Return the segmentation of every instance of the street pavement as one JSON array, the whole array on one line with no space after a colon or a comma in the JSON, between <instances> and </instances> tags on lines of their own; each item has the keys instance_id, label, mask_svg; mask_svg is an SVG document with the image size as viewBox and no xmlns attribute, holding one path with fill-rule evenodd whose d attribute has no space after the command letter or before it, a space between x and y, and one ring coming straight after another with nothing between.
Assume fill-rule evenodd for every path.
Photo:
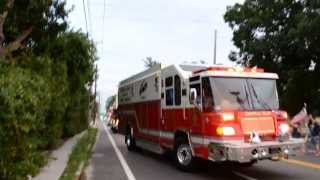
<instances>
[{"instance_id":1,"label":"street pavement","mask_svg":"<svg viewBox=\"0 0 320 180\"><path fill-rule=\"evenodd\" d=\"M316 157L312 155L297 156L290 160L286 161L278 161L276 162L267 160L259 162L253 166L249 168L231 167L233 166L222 164L217 164L205 161L201 162L200 170L190 173L182 172L177 169L169 156L161 156L146 151L128 152L124 143L124 136L117 134L113 134L107 127L103 126L102 122L99 122L98 126L99 130L99 136L95 147L94 148L91 161L87 170L87 178L93 180L123 180L127 179L132 180L172 180L200 180L209 179L213 180L222 179L244 179L251 180L258 179L265 180L263 179L282 180L284 179L297 180L305 179L310 180L320 180L320 157ZM111 141L115 141L113 146Z\"/></svg>"}]
</instances>

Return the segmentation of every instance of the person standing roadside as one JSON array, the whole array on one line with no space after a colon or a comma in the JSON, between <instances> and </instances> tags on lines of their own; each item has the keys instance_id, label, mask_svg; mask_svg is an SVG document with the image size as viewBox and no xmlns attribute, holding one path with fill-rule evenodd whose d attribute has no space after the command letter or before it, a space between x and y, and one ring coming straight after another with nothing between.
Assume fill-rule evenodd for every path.
<instances>
[{"instance_id":1,"label":"person standing roadside","mask_svg":"<svg viewBox=\"0 0 320 180\"><path fill-rule=\"evenodd\" d=\"M316 156L320 156L320 117L319 117L315 119L312 118L310 119L312 124L311 133L311 141L315 146L316 149L315 154Z\"/></svg>"}]
</instances>

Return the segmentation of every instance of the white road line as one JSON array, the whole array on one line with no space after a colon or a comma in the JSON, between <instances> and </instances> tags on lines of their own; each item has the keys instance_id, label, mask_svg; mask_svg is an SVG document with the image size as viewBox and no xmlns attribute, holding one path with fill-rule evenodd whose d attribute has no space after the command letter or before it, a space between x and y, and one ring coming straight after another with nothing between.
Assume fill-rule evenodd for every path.
<instances>
[{"instance_id":1,"label":"white road line","mask_svg":"<svg viewBox=\"0 0 320 180\"><path fill-rule=\"evenodd\" d=\"M255 178L253 178L251 177L239 172L233 171L232 171L235 175L239 176L247 180L259 180Z\"/></svg>"},{"instance_id":2,"label":"white road line","mask_svg":"<svg viewBox=\"0 0 320 180\"><path fill-rule=\"evenodd\" d=\"M103 122L102 123L104 128L111 143L114 149L121 164L127 176L128 180L136 180L136 179L131 170L122 154L118 148L112 136L109 132L107 128Z\"/></svg>"}]
</instances>

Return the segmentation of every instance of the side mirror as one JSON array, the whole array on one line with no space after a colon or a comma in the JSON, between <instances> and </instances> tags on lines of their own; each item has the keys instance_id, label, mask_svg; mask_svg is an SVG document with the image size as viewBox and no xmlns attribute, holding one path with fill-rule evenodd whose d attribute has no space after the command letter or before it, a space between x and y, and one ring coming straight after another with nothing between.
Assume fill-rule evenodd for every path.
<instances>
[{"instance_id":1,"label":"side mirror","mask_svg":"<svg viewBox=\"0 0 320 180\"><path fill-rule=\"evenodd\" d=\"M191 88L190 91L190 100L191 104L196 105L197 105L197 92L195 88Z\"/></svg>"}]
</instances>

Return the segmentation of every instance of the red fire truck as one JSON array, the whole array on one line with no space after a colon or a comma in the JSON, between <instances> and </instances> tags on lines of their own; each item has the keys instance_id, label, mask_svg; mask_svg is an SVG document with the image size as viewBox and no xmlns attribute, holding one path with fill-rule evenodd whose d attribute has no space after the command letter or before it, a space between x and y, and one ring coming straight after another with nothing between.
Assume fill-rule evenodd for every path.
<instances>
[{"instance_id":1,"label":"red fire truck","mask_svg":"<svg viewBox=\"0 0 320 180\"><path fill-rule=\"evenodd\" d=\"M177 166L183 170L189 170L194 166L195 158L201 158L217 162L230 161L250 165L260 160L276 157L286 157L298 150L304 145L304 140L290 137L287 121L287 113L279 109L279 105L276 82L278 75L274 73L268 73L259 68L248 68L217 66L207 67L191 65L173 65L165 67L157 65L120 82L118 94L119 131L125 135L125 142L129 151L138 147L161 154L168 150L173 151Z\"/></svg>"}]
</instances>

